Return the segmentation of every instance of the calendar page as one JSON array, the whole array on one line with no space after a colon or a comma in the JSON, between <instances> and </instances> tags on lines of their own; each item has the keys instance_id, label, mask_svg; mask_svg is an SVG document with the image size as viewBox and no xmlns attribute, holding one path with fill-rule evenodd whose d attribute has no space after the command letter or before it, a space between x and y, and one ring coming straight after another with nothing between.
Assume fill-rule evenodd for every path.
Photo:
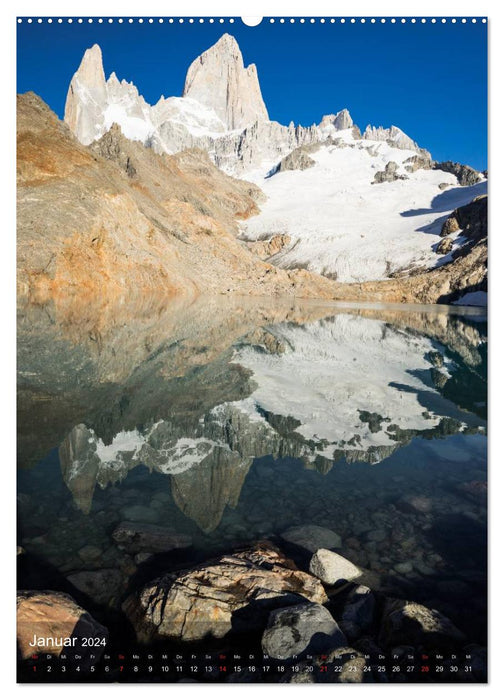
<instances>
[{"instance_id":1,"label":"calendar page","mask_svg":"<svg viewBox=\"0 0 504 700\"><path fill-rule=\"evenodd\" d=\"M19 683L487 683L487 19L479 16L389 16L161 17L113 16L17 17L17 336L18 340L17 437L17 657Z\"/></svg>"}]
</instances>

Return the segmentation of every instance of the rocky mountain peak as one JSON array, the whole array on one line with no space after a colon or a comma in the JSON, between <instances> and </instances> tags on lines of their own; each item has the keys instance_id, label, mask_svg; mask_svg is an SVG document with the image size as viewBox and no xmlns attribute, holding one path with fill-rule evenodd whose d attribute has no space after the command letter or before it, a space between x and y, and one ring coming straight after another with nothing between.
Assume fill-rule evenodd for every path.
<instances>
[{"instance_id":1,"label":"rocky mountain peak","mask_svg":"<svg viewBox=\"0 0 504 700\"><path fill-rule=\"evenodd\" d=\"M213 109L229 130L243 128L259 121L268 121L268 114L261 93L255 64L245 67L240 49L235 38L225 33L216 43L193 61L187 73L183 95L194 99L206 107Z\"/></svg>"},{"instance_id":2,"label":"rocky mountain peak","mask_svg":"<svg viewBox=\"0 0 504 700\"><path fill-rule=\"evenodd\" d=\"M105 77L103 67L102 51L98 44L94 44L92 47L86 50L83 57L80 65L75 75L81 82L91 88L101 88L105 82Z\"/></svg>"},{"instance_id":3,"label":"rocky mountain peak","mask_svg":"<svg viewBox=\"0 0 504 700\"><path fill-rule=\"evenodd\" d=\"M80 142L86 144L91 142L97 124L101 124L103 120L103 113L107 98L107 90L103 65L101 48L96 43L90 48L86 50L78 69L73 76L67 94L64 119L72 131L76 135Z\"/></svg>"},{"instance_id":4,"label":"rocky mountain peak","mask_svg":"<svg viewBox=\"0 0 504 700\"><path fill-rule=\"evenodd\" d=\"M323 116L319 126L322 130L332 126L337 130L344 130L353 127L353 121L349 111L346 108L334 114L329 114Z\"/></svg>"}]
</instances>

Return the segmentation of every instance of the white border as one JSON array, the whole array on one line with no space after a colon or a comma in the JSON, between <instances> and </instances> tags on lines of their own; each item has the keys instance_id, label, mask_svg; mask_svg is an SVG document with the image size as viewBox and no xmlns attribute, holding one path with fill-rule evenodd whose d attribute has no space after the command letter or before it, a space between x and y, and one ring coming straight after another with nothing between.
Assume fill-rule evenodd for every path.
<instances>
[{"instance_id":1,"label":"white border","mask_svg":"<svg viewBox=\"0 0 504 700\"><path fill-rule=\"evenodd\" d=\"M251 15L295 17L346 16L349 9L355 17L392 16L438 17L489 16L489 27L491 66L496 70L490 71L491 118L499 129L504 111L500 86L502 76L496 67L504 65L503 11L493 3L462 0L449 3L428 1L405 6L405 2L355 2L348 5L310 0L304 7L292 0L246 3L218 0L212 4L190 0L165 3L148 1L113 3L93 0L72 2L49 1L42 4L33 0L2 7L1 37L2 63L2 122L3 150L7 157L1 172L3 201L2 271L3 335L8 335L1 347L4 395L0 406L2 433L8 436L7 449L3 450L3 469L7 479L7 488L2 483L4 499L2 602L6 608L2 615L1 650L3 688L28 697L45 698L61 694L100 696L105 693L131 695L143 692L147 685L149 694L161 692L177 697L191 698L203 694L214 699L222 695L296 695L308 693L328 697L344 687L331 685L206 685L196 684L94 685L13 686L16 666L13 639L15 625L14 606L15 568L13 535L15 524L15 283L15 179L15 101L15 16L106 16L238 17ZM451 694L462 695L481 693L493 695L503 688L499 643L502 635L500 626L503 615L502 574L501 515L493 511L500 506L503 467L498 448L491 438L491 483L492 581L491 610L492 614L490 686L475 686L395 685L368 685L344 686L352 696L366 694L378 698L407 693ZM501 416L499 406L502 372L493 357L499 357L501 334L500 293L494 275L500 278L504 233L494 209L500 209L500 201L493 208L491 198L491 327L492 351L491 374L492 384L491 425L499 425ZM490 170L491 191L501 192L502 179L497 170L502 160L502 137L497 132L491 150L491 159L497 171ZM310 16L298 10L309 9ZM461 46L460 51L471 49Z\"/></svg>"}]
</instances>

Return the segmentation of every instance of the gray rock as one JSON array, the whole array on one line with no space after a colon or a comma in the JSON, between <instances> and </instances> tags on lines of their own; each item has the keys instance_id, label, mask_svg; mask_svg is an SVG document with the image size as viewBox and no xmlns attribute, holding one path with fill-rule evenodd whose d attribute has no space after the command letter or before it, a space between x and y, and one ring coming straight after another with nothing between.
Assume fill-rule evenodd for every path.
<instances>
[{"instance_id":1,"label":"gray rock","mask_svg":"<svg viewBox=\"0 0 504 700\"><path fill-rule=\"evenodd\" d=\"M336 533L331 530L315 525L305 525L292 527L285 531L280 535L283 540L299 547L313 553L322 548L327 549L339 549L342 545L341 537Z\"/></svg>"},{"instance_id":2,"label":"gray rock","mask_svg":"<svg viewBox=\"0 0 504 700\"><path fill-rule=\"evenodd\" d=\"M388 599L384 607L380 631L378 640L380 645L387 648L405 644L415 646L421 646L429 648L452 648L454 644L464 642L465 636L449 619L436 610L428 608L417 603L394 599Z\"/></svg>"},{"instance_id":3,"label":"gray rock","mask_svg":"<svg viewBox=\"0 0 504 700\"><path fill-rule=\"evenodd\" d=\"M276 659L287 659L303 653L320 653L346 644L345 636L327 609L321 605L312 603L303 604L282 608L270 613L268 624L262 638L262 648L264 653Z\"/></svg>"},{"instance_id":4,"label":"gray rock","mask_svg":"<svg viewBox=\"0 0 504 700\"><path fill-rule=\"evenodd\" d=\"M68 575L67 578L77 589L87 595L95 602L101 605L108 605L113 598L117 599L124 590L124 581L120 571L116 569L101 569L93 571L80 571L76 573Z\"/></svg>"},{"instance_id":5,"label":"gray rock","mask_svg":"<svg viewBox=\"0 0 504 700\"><path fill-rule=\"evenodd\" d=\"M375 173L374 180L373 184L379 184L387 182L392 182L398 180L405 180L408 178L403 175L399 175L397 172L399 165L393 161L389 161L386 165L384 171L379 171Z\"/></svg>"},{"instance_id":6,"label":"gray rock","mask_svg":"<svg viewBox=\"0 0 504 700\"><path fill-rule=\"evenodd\" d=\"M350 593L345 602L341 616L340 625L343 631L349 639L356 639L366 632L373 622L375 606L375 598L370 588L363 585L359 585Z\"/></svg>"},{"instance_id":7,"label":"gray rock","mask_svg":"<svg viewBox=\"0 0 504 700\"><path fill-rule=\"evenodd\" d=\"M281 160L276 169L275 172L276 173L288 170L304 170L314 166L315 162L308 154L306 147L302 146L297 148Z\"/></svg>"},{"instance_id":8,"label":"gray rock","mask_svg":"<svg viewBox=\"0 0 504 700\"><path fill-rule=\"evenodd\" d=\"M419 169L431 169L433 165L433 161L431 159L428 154L417 154L408 158L404 161L405 169L410 172L414 172Z\"/></svg>"},{"instance_id":9,"label":"gray rock","mask_svg":"<svg viewBox=\"0 0 504 700\"><path fill-rule=\"evenodd\" d=\"M114 530L112 537L118 546L130 553L135 554L141 552L157 553L186 548L192 546L192 540L189 535L181 534L175 532L167 528L153 525L149 523L122 522Z\"/></svg>"},{"instance_id":10,"label":"gray rock","mask_svg":"<svg viewBox=\"0 0 504 700\"><path fill-rule=\"evenodd\" d=\"M470 186L478 183L481 179L481 174L469 166L450 161L446 161L433 164L433 169L450 173L456 176L459 184L463 186Z\"/></svg>"},{"instance_id":11,"label":"gray rock","mask_svg":"<svg viewBox=\"0 0 504 700\"><path fill-rule=\"evenodd\" d=\"M358 579L362 574L361 569L356 566L351 562L340 555L326 549L319 549L312 557L309 568L311 573L328 585L333 585L339 582L352 581Z\"/></svg>"}]
</instances>

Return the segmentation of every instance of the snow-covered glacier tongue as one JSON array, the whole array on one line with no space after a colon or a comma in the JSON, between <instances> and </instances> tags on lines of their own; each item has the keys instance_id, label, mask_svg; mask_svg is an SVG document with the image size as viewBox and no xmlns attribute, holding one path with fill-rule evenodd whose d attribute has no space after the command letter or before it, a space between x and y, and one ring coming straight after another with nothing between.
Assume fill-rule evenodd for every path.
<instances>
[{"instance_id":1,"label":"snow-covered glacier tongue","mask_svg":"<svg viewBox=\"0 0 504 700\"><path fill-rule=\"evenodd\" d=\"M340 282L359 282L384 279L394 274L406 273L415 269L429 269L449 260L437 250L441 240L442 226L453 210L467 203L477 196L486 193L487 182L481 176L472 186L460 186L455 175L431 167L432 160L411 147L396 146L391 140L379 138L381 134L368 131L366 138L354 138L355 130L338 131L338 138L316 144L305 151L303 161L298 149L297 159L290 159L290 167L279 167L267 178L257 169L247 176L262 188L268 198L259 215L242 224L242 237L248 242L262 242L281 239L286 243L267 258L269 262L285 268L303 268L326 275ZM454 231L452 238L455 249L462 241L456 237L461 231Z\"/></svg>"}]
</instances>

